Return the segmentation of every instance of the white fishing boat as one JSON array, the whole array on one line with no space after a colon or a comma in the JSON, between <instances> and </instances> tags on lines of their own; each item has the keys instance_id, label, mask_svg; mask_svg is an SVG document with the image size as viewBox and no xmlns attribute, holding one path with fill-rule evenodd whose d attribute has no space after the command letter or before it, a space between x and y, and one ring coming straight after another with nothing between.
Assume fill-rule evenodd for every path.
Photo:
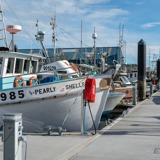
<instances>
[{"instance_id":1,"label":"white fishing boat","mask_svg":"<svg viewBox=\"0 0 160 160\"><path fill-rule=\"evenodd\" d=\"M55 72L42 72L38 73L39 64L44 58L39 55L28 54L24 54L16 52L12 52L5 50L1 47L0 56L1 63L0 82L0 107L1 115L7 112L22 113L24 121L24 131L35 132L42 131L46 126L62 127L68 131L80 131L81 127L81 108L83 105L82 97L82 93L84 88L85 81L87 77L75 78L63 78L63 76ZM101 115L104 109L105 103L108 96L110 84L111 74L102 75L98 75L90 76L95 78L96 82L96 98L95 103L92 103L91 106L95 123L97 129L98 127ZM86 130L89 130L93 128L93 124L91 118L90 113L86 111Z\"/></svg>"},{"instance_id":2,"label":"white fishing boat","mask_svg":"<svg viewBox=\"0 0 160 160\"><path fill-rule=\"evenodd\" d=\"M126 94L122 92L109 92L109 93L106 104L105 105L104 112L108 113L107 112L109 113L112 112L112 111L119 103L125 96Z\"/></svg>"},{"instance_id":3,"label":"white fishing boat","mask_svg":"<svg viewBox=\"0 0 160 160\"><path fill-rule=\"evenodd\" d=\"M6 30L12 34L11 49L6 48L8 47L0 47L0 123L2 123L2 117L4 113L22 113L23 117L23 131L30 132L41 132L49 126L53 128L62 128L68 131L80 131L81 129L82 118L83 96L83 91L85 83L87 76L79 77L75 71L75 67L64 60L55 62L53 62L54 66L51 66L52 63L49 58L47 52L42 43L44 35L44 32L38 30L38 34L36 35L36 39L40 41L43 49L43 56L39 55L29 54L20 53L16 51L14 43L14 37L15 33L21 31L21 26L17 25L8 25ZM90 112L86 111L85 116L86 121L85 126L85 130L92 130L94 127L93 121L94 119L96 129L98 127L102 113L104 109L105 103L108 96L111 80L112 74L102 74L100 75L89 76L90 78L94 78L96 82L96 95L95 102L91 104L92 113L93 117L91 118ZM65 73L64 73L66 66L68 67ZM44 67L44 60L46 65Z\"/></svg>"}]
</instances>

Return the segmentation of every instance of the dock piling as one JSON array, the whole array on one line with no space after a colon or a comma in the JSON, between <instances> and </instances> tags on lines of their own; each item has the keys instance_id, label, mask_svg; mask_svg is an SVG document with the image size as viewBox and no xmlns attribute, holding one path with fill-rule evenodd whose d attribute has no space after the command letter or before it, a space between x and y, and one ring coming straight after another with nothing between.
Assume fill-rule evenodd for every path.
<instances>
[{"instance_id":1,"label":"dock piling","mask_svg":"<svg viewBox=\"0 0 160 160\"><path fill-rule=\"evenodd\" d=\"M157 62L157 71L158 83L158 91L160 88L160 59L158 59Z\"/></svg>"},{"instance_id":2,"label":"dock piling","mask_svg":"<svg viewBox=\"0 0 160 160\"><path fill-rule=\"evenodd\" d=\"M145 41L141 39L138 43L138 96L139 100L144 100L146 97L146 45Z\"/></svg>"}]
</instances>

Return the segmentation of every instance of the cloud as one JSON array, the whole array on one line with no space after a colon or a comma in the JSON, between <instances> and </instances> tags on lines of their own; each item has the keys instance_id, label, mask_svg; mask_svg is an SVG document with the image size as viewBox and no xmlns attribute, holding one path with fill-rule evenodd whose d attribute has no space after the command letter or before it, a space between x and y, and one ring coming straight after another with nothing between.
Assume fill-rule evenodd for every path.
<instances>
[{"instance_id":1,"label":"cloud","mask_svg":"<svg viewBox=\"0 0 160 160\"><path fill-rule=\"evenodd\" d=\"M106 18L110 18L110 19L124 15L127 15L128 13L128 11L126 10L114 8L112 9L102 10L98 10L94 12L90 13L89 17L92 18L102 18L100 17Z\"/></svg>"},{"instance_id":2,"label":"cloud","mask_svg":"<svg viewBox=\"0 0 160 160\"><path fill-rule=\"evenodd\" d=\"M110 2L112 0L80 0L79 3L81 4L85 4L83 5L88 4L96 4L105 2L106 3Z\"/></svg>"},{"instance_id":3,"label":"cloud","mask_svg":"<svg viewBox=\"0 0 160 160\"><path fill-rule=\"evenodd\" d=\"M145 29L154 27L158 25L160 25L160 22L149 22L151 23L147 23L140 26Z\"/></svg>"}]
</instances>

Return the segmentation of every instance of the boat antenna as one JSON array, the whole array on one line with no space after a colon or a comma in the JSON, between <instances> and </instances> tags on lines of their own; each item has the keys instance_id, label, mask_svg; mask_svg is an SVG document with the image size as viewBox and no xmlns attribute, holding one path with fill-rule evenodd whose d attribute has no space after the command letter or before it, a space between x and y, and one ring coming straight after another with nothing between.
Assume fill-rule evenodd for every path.
<instances>
[{"instance_id":1,"label":"boat antenna","mask_svg":"<svg viewBox=\"0 0 160 160\"><path fill-rule=\"evenodd\" d=\"M52 40L54 45L53 57L55 61L56 59L56 44L57 40L56 33L56 26L57 28L56 23L56 11L55 14L54 18L51 18L51 20L50 24L52 27L53 32L52 36Z\"/></svg>"},{"instance_id":2,"label":"boat antenna","mask_svg":"<svg viewBox=\"0 0 160 160\"><path fill-rule=\"evenodd\" d=\"M51 62L50 57L49 59L48 53L43 43L45 32L44 31L40 31L39 28L39 23L38 25L39 21L37 20L36 24L37 30L37 34L35 36L37 41L39 41L41 45L43 51L43 55L46 59L45 60L47 64Z\"/></svg>"},{"instance_id":3,"label":"boat antenna","mask_svg":"<svg viewBox=\"0 0 160 160\"><path fill-rule=\"evenodd\" d=\"M9 49L10 47L13 52L17 51L17 48L14 43L14 36L16 33L21 31L22 29L23 28L19 25L7 25L6 29L12 36L11 42L9 47ZM16 47L16 48L15 49L15 47Z\"/></svg>"},{"instance_id":4,"label":"boat antenna","mask_svg":"<svg viewBox=\"0 0 160 160\"><path fill-rule=\"evenodd\" d=\"M4 20L4 18L3 14L1 0L0 3L0 36L1 36L0 40L1 40L5 43L5 47L9 48L8 47L8 44L6 32Z\"/></svg>"},{"instance_id":5,"label":"boat antenna","mask_svg":"<svg viewBox=\"0 0 160 160\"><path fill-rule=\"evenodd\" d=\"M94 41L94 47L93 45L94 51L94 64L96 67L96 42L97 34L95 32L95 26L94 28L94 34L93 32L92 37Z\"/></svg>"},{"instance_id":6,"label":"boat antenna","mask_svg":"<svg viewBox=\"0 0 160 160\"><path fill-rule=\"evenodd\" d=\"M123 25L121 23L119 24L119 44L118 45L120 47L120 62L121 64L124 64L124 55L123 55L123 50L125 49L123 48L125 43L126 44L126 42L123 40L123 30L124 30L124 24ZM126 55L125 55L125 61L126 61ZM126 53L125 53L126 54Z\"/></svg>"},{"instance_id":7,"label":"boat antenna","mask_svg":"<svg viewBox=\"0 0 160 160\"><path fill-rule=\"evenodd\" d=\"M82 54L82 35L83 37L82 32L82 28L83 30L82 25L82 19L81 21L81 56Z\"/></svg>"}]
</instances>

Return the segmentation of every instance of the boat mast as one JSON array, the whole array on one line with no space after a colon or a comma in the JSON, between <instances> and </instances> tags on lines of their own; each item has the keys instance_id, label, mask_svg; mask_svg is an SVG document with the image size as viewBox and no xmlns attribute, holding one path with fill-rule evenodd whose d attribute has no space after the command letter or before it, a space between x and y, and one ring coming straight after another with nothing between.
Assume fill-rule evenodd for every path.
<instances>
[{"instance_id":1,"label":"boat mast","mask_svg":"<svg viewBox=\"0 0 160 160\"><path fill-rule=\"evenodd\" d=\"M124 25L120 25L122 24L120 22L119 29L119 45L118 45L120 48L120 62L123 66L124 62L124 57L123 53L124 47L123 49L125 43L126 45L126 43L123 39L123 35ZM125 56L125 62L126 60L126 54Z\"/></svg>"},{"instance_id":2,"label":"boat mast","mask_svg":"<svg viewBox=\"0 0 160 160\"><path fill-rule=\"evenodd\" d=\"M55 61L56 59L56 40L57 42L56 33L56 12L54 18L51 19L51 23L50 24L52 27L53 32L52 36L52 40L54 45L53 57Z\"/></svg>"},{"instance_id":3,"label":"boat mast","mask_svg":"<svg viewBox=\"0 0 160 160\"><path fill-rule=\"evenodd\" d=\"M45 47L44 46L43 42L45 33L44 31L40 31L39 28L38 23L38 19L36 24L37 30L37 34L35 36L37 41L38 40L39 41L43 50L43 55L46 59L45 60L47 64L51 62L50 58L49 57L48 53Z\"/></svg>"},{"instance_id":4,"label":"boat mast","mask_svg":"<svg viewBox=\"0 0 160 160\"><path fill-rule=\"evenodd\" d=\"M5 27L4 18L2 9L1 0L0 3L0 40L1 40L5 43L5 47L7 47L8 49L8 44L6 32Z\"/></svg>"},{"instance_id":5,"label":"boat mast","mask_svg":"<svg viewBox=\"0 0 160 160\"><path fill-rule=\"evenodd\" d=\"M97 34L95 32L95 26L94 28L94 34L93 32L92 37L94 40L94 47L93 45L94 49L94 64L96 67L96 42Z\"/></svg>"},{"instance_id":6,"label":"boat mast","mask_svg":"<svg viewBox=\"0 0 160 160\"><path fill-rule=\"evenodd\" d=\"M81 21L81 56L82 54L82 19Z\"/></svg>"}]
</instances>

